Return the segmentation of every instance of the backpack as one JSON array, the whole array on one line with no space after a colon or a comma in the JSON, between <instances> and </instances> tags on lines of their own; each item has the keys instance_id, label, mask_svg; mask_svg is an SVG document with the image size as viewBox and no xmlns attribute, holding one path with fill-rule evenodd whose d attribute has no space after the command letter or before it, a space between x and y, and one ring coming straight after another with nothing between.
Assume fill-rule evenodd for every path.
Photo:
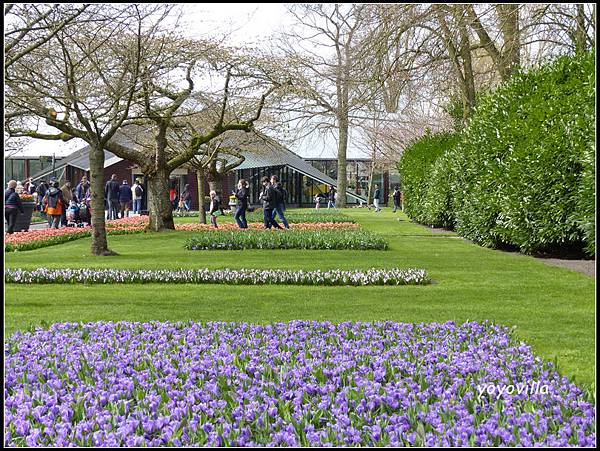
<instances>
[{"instance_id":1,"label":"backpack","mask_svg":"<svg viewBox=\"0 0 600 451\"><path fill-rule=\"evenodd\" d=\"M135 194L138 198L142 197L143 191L141 187L142 186L136 185L135 190Z\"/></svg>"}]
</instances>

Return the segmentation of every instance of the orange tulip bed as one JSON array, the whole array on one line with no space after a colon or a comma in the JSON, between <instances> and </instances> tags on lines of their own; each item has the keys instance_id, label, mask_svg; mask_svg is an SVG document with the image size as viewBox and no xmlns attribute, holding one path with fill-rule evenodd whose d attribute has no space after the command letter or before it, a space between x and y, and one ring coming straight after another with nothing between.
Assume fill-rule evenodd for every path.
<instances>
[{"instance_id":1,"label":"orange tulip bed","mask_svg":"<svg viewBox=\"0 0 600 451\"><path fill-rule=\"evenodd\" d=\"M68 228L35 230L5 234L5 252L24 251L60 244L89 236L91 235L91 226L81 228ZM106 221L107 235L115 235L141 233L145 231L149 221L148 216L140 216ZM297 223L290 226L295 230L350 229L358 229L360 225L353 223L328 223ZM196 231L213 230L212 225L197 223L175 224L176 231ZM224 223L219 225L219 229L227 230L238 229L237 223ZM248 223L250 229L260 229L264 227L262 223ZM239 228L240 232L245 231Z\"/></svg>"}]
</instances>

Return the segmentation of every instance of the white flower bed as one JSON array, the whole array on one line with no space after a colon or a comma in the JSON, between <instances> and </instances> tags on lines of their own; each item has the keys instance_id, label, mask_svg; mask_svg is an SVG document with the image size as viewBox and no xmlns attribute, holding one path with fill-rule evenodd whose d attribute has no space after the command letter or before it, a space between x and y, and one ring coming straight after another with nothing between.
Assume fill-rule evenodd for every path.
<instances>
[{"instance_id":1,"label":"white flower bed","mask_svg":"<svg viewBox=\"0 0 600 451\"><path fill-rule=\"evenodd\" d=\"M223 269L211 270L207 269L189 270L184 269L174 270L136 270L114 269L55 269L39 268L34 270L12 269L5 270L5 283L38 284L54 283L83 283L96 284L119 283L212 283L254 285L265 284L320 285L392 285L425 284L430 282L425 270L412 268L406 269L395 268L389 269L380 269L372 268L365 271L355 270L335 270L321 271L254 269Z\"/></svg>"}]
</instances>

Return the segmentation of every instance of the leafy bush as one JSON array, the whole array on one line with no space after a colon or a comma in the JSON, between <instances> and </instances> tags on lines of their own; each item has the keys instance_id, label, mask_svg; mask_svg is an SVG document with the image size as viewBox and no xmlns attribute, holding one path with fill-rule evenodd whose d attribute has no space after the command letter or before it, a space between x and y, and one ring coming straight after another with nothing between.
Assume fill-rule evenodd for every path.
<instances>
[{"instance_id":1,"label":"leafy bush","mask_svg":"<svg viewBox=\"0 0 600 451\"><path fill-rule=\"evenodd\" d=\"M209 249L216 250L263 249L300 249L323 250L329 249L336 250L343 249L366 250L374 249L383 250L387 249L388 245L387 241L379 235L369 231L344 229L334 230L327 229L319 230L265 230L246 229L244 230L211 230L198 235L186 241L185 248L189 250Z\"/></svg>"},{"instance_id":2,"label":"leafy bush","mask_svg":"<svg viewBox=\"0 0 600 451\"><path fill-rule=\"evenodd\" d=\"M584 230L591 228L589 218L594 215L593 201L580 200L583 195L594 188L590 186L595 171L589 157L595 131L594 94L594 57L591 53L583 56L558 58L552 63L518 75L481 101L459 144L460 158L465 164L462 174L462 189L457 190L456 229L464 236L486 246L513 245L528 253L551 250L576 245L584 240ZM588 177L582 177L587 166Z\"/></svg>"},{"instance_id":3,"label":"leafy bush","mask_svg":"<svg viewBox=\"0 0 600 451\"><path fill-rule=\"evenodd\" d=\"M475 112L468 125L453 143L451 135L427 135L407 148L399 164L405 197L405 211L412 219L426 224L455 228L459 234L484 246L495 247L506 246L515 247L526 253L551 251L585 246L588 253L595 254L595 147L595 58L592 52L576 56L563 56L550 63L515 76L492 93L481 97Z\"/></svg>"},{"instance_id":4,"label":"leafy bush","mask_svg":"<svg viewBox=\"0 0 600 451\"><path fill-rule=\"evenodd\" d=\"M401 176L402 189L404 194L404 210L410 217L419 222L429 223L430 216L434 209L430 213L424 210L425 201L429 187L429 173L434 162L446 151L453 147L457 139L457 135L448 133L432 134L426 133L426 135L409 145L403 153L398 166Z\"/></svg>"}]
</instances>

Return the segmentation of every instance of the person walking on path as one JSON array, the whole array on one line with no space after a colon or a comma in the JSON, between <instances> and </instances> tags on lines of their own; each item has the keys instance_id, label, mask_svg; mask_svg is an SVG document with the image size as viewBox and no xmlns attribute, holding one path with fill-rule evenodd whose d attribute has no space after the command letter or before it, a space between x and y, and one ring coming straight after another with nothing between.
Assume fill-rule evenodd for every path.
<instances>
[{"instance_id":1,"label":"person walking on path","mask_svg":"<svg viewBox=\"0 0 600 451\"><path fill-rule=\"evenodd\" d=\"M143 195L144 191L138 179L136 179L131 189L132 193L133 209L134 214L141 214L141 208Z\"/></svg>"},{"instance_id":2,"label":"person walking on path","mask_svg":"<svg viewBox=\"0 0 600 451\"><path fill-rule=\"evenodd\" d=\"M400 207L400 200L401 194L398 186L397 185L394 189L393 196L392 194L394 205L393 213L397 213L396 212Z\"/></svg>"},{"instance_id":3,"label":"person walking on path","mask_svg":"<svg viewBox=\"0 0 600 451\"><path fill-rule=\"evenodd\" d=\"M181 194L181 199L183 202L183 206L188 213L191 209L192 194L190 189L190 185L189 184L185 184L183 192Z\"/></svg>"},{"instance_id":4,"label":"person walking on path","mask_svg":"<svg viewBox=\"0 0 600 451\"><path fill-rule=\"evenodd\" d=\"M24 210L19 196L16 192L17 181L11 179L7 184L7 188L5 191L5 199L4 203L5 213L5 219L7 223L6 233L10 234L14 233L14 229L17 221L18 213L23 214Z\"/></svg>"},{"instance_id":5,"label":"person walking on path","mask_svg":"<svg viewBox=\"0 0 600 451\"><path fill-rule=\"evenodd\" d=\"M381 210L379 206L380 199L381 193L379 188L377 184L373 187L375 187L375 189L373 197L373 201L375 209L375 212L380 212Z\"/></svg>"},{"instance_id":6,"label":"person walking on path","mask_svg":"<svg viewBox=\"0 0 600 451\"><path fill-rule=\"evenodd\" d=\"M217 219L217 215L221 215L223 214L221 205L220 200L215 191L211 190L209 194L211 200L209 209L209 213L211 217L211 223L214 228L218 228Z\"/></svg>"},{"instance_id":7,"label":"person walking on path","mask_svg":"<svg viewBox=\"0 0 600 451\"><path fill-rule=\"evenodd\" d=\"M65 203L62 192L59 188L59 181L54 181L52 185L48 190L44 199L43 202L48 219L49 228L54 228L58 229L61 219L63 210L66 209Z\"/></svg>"},{"instance_id":8,"label":"person walking on path","mask_svg":"<svg viewBox=\"0 0 600 451\"><path fill-rule=\"evenodd\" d=\"M244 179L240 179L238 183L237 189L234 193L236 200L236 211L234 217L240 229L248 228L246 217L246 211L248 207L248 198L249 194L248 189L248 182Z\"/></svg>"},{"instance_id":9,"label":"person walking on path","mask_svg":"<svg viewBox=\"0 0 600 451\"><path fill-rule=\"evenodd\" d=\"M285 204L287 197L288 193L279 181L277 176L273 175L271 178L271 184L275 191L277 195L276 205L272 214L274 220L277 214L286 229L290 228L287 220L284 215L285 208Z\"/></svg>"},{"instance_id":10,"label":"person walking on path","mask_svg":"<svg viewBox=\"0 0 600 451\"><path fill-rule=\"evenodd\" d=\"M107 220L114 219L118 219L119 217L120 203L119 205L120 190L120 186L117 180L117 174L112 174L110 180L106 183L105 188L105 197L107 201L108 207L108 211Z\"/></svg>"},{"instance_id":11,"label":"person walking on path","mask_svg":"<svg viewBox=\"0 0 600 451\"><path fill-rule=\"evenodd\" d=\"M267 229L271 229L272 226L279 229L283 229L276 221L273 216L273 211L276 206L277 198L277 193L270 183L269 177L264 176L262 180L263 189L260 195L260 199L263 203L264 223L264 227Z\"/></svg>"},{"instance_id":12,"label":"person walking on path","mask_svg":"<svg viewBox=\"0 0 600 451\"><path fill-rule=\"evenodd\" d=\"M132 197L132 192L131 188L128 184L127 180L123 180L122 184L119 189L119 194L120 214L121 218L129 217L129 213L131 205Z\"/></svg>"},{"instance_id":13,"label":"person walking on path","mask_svg":"<svg viewBox=\"0 0 600 451\"><path fill-rule=\"evenodd\" d=\"M335 209L336 208L335 203L335 193L336 195L335 189L333 185L330 185L330 189L328 192L328 204L327 209L330 209L331 207Z\"/></svg>"},{"instance_id":14,"label":"person walking on path","mask_svg":"<svg viewBox=\"0 0 600 451\"><path fill-rule=\"evenodd\" d=\"M71 184L69 181L66 181L64 185L59 189L61 189L64 202L64 207L61 214L61 226L65 227L67 225L66 212L66 207L70 204L73 199L73 192Z\"/></svg>"}]
</instances>

